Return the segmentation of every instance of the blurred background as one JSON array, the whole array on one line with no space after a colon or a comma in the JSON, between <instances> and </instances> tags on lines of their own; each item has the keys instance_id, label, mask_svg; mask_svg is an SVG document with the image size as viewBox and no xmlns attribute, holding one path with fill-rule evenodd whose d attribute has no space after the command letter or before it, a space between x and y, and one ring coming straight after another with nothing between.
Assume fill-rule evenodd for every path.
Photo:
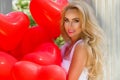
<instances>
[{"instance_id":1,"label":"blurred background","mask_svg":"<svg viewBox=\"0 0 120 80\"><path fill-rule=\"evenodd\" d=\"M107 47L106 56L107 54L106 62L107 60L106 65L107 63L109 68L105 68L109 70L106 70L108 75L109 75L108 78L110 78L105 80L120 80L120 50L120 0L84 0L92 6L95 11L96 16L98 19L101 26L105 32L107 40ZM33 19L31 15L29 10L29 6L30 0L0 0L0 13L4 13L4 14L8 13L12 11L22 11L28 15L30 19L31 23L30 25L32 26L36 25L36 24ZM62 38L60 37L58 37L55 41L59 47L60 46L64 43L64 42ZM68 0L70 1L72 0Z\"/></svg>"}]
</instances>

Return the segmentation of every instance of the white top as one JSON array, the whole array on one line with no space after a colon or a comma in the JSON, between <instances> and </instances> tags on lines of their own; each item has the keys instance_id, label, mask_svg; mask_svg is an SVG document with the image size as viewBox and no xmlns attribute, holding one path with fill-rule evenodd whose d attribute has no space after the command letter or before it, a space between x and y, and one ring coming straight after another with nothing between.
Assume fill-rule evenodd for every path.
<instances>
[{"instance_id":1,"label":"white top","mask_svg":"<svg viewBox=\"0 0 120 80\"><path fill-rule=\"evenodd\" d=\"M75 46L79 43L80 43L84 42L82 40L78 40L73 46L71 51L70 54L70 55L68 59L64 59L64 57L61 64L61 68L62 67L66 70L67 74L68 72L72 58L74 51ZM88 80L88 69L86 68L84 68L81 74L82 75L80 75L78 80ZM63 58L65 51L66 47L70 44L69 43L65 43L61 48L61 53Z\"/></svg>"}]
</instances>

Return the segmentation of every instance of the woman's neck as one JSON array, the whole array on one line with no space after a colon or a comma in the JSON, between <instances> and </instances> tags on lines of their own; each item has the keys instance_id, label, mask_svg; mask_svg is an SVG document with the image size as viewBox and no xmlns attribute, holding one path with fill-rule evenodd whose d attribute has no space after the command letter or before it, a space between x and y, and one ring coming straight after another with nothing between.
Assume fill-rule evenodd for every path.
<instances>
[{"instance_id":1,"label":"woman's neck","mask_svg":"<svg viewBox=\"0 0 120 80\"><path fill-rule=\"evenodd\" d=\"M77 41L81 39L82 38L78 38L74 39L76 38L73 39L72 37L70 45L71 44L72 45Z\"/></svg>"}]
</instances>

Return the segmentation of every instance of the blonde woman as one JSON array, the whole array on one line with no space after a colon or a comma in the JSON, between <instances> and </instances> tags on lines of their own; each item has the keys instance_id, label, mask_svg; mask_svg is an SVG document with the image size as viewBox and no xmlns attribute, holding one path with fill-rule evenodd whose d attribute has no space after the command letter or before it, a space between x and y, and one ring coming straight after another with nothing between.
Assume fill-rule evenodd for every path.
<instances>
[{"instance_id":1,"label":"blonde woman","mask_svg":"<svg viewBox=\"0 0 120 80\"><path fill-rule=\"evenodd\" d=\"M103 80L103 60L102 51L104 47L102 44L103 42L103 32L99 25L98 24L96 20L93 12L91 8L88 4L83 1L77 0L73 0L66 6L62 12L61 27L61 32L63 37L66 42L65 43L61 48L61 52L62 54L63 60L61 64L62 67L66 70L67 74L67 80Z\"/></svg>"}]
</instances>

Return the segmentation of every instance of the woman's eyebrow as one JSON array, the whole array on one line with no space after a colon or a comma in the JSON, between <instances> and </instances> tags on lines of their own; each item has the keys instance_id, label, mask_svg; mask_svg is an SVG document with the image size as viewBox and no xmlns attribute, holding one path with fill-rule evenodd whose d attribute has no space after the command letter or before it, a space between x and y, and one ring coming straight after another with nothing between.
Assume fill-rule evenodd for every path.
<instances>
[{"instance_id":1,"label":"woman's eyebrow","mask_svg":"<svg viewBox=\"0 0 120 80\"><path fill-rule=\"evenodd\" d=\"M80 19L76 17L71 20L78 20ZM64 17L64 19L68 19L70 18Z\"/></svg>"},{"instance_id":2,"label":"woman's eyebrow","mask_svg":"<svg viewBox=\"0 0 120 80\"><path fill-rule=\"evenodd\" d=\"M80 20L80 19L76 17L76 18L71 19L73 20Z\"/></svg>"}]
</instances>

